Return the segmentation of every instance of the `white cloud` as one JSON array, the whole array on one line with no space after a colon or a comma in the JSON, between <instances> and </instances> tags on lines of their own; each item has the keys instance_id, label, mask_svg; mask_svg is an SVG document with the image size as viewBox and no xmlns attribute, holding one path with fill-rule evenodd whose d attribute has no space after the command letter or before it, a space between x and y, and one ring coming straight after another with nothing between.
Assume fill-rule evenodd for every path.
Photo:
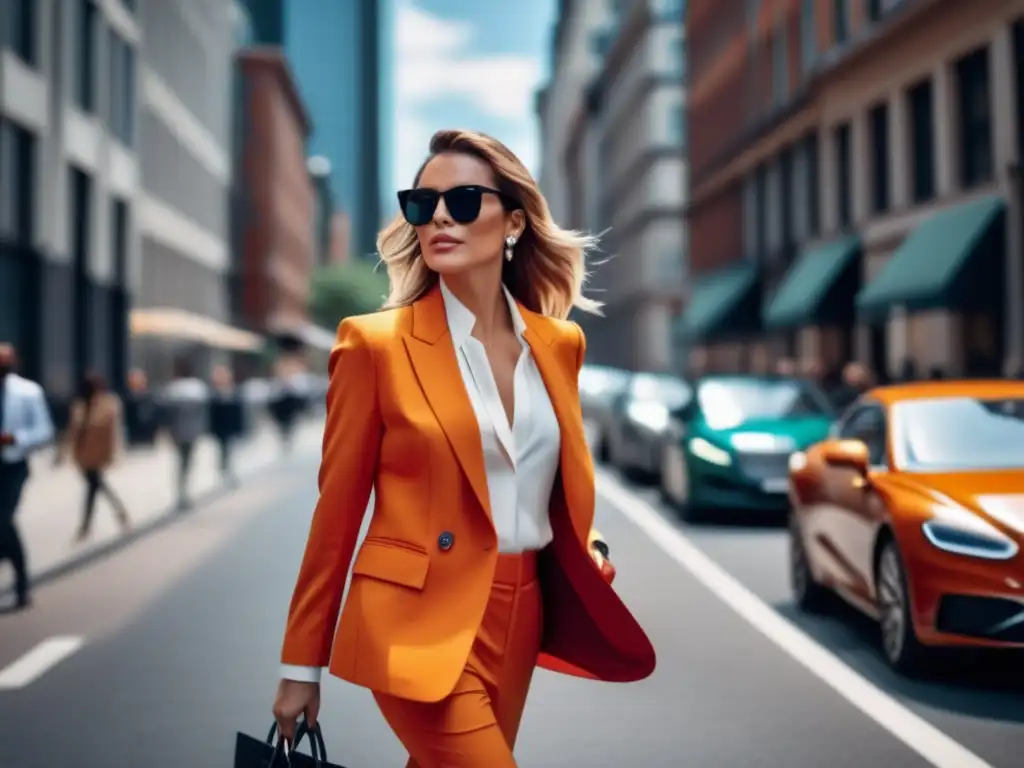
<instances>
[{"instance_id":1,"label":"white cloud","mask_svg":"<svg viewBox=\"0 0 1024 768\"><path fill-rule=\"evenodd\" d=\"M457 125L428 125L422 116L423 108L451 99L483 115L499 118L509 124L509 133L501 137L530 168L537 153L533 116L533 95L542 78L541 62L526 56L489 56L472 53L470 47L478 30L472 23L438 17L425 11L410 0L399 3L396 21L396 70L398 138L399 144L395 167L399 185L408 184L424 155L429 137L433 130L444 127L475 127L464 123Z\"/></svg>"}]
</instances>

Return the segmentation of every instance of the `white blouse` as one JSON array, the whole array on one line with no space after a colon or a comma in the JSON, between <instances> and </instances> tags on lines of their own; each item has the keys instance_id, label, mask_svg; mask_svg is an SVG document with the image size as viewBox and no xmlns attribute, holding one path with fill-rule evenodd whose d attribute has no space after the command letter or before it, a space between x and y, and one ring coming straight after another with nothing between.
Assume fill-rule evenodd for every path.
<instances>
[{"instance_id":1,"label":"white blouse","mask_svg":"<svg viewBox=\"0 0 1024 768\"><path fill-rule=\"evenodd\" d=\"M559 426L544 382L524 336L526 326L515 300L503 287L515 331L522 349L514 371L514 423L509 424L483 343L471 335L477 319L441 281L441 289L448 323L463 383L480 427L487 479L489 500L500 552L512 554L544 548L553 538L549 517L550 496L560 461L561 438ZM283 665L282 678L316 683L320 678L321 668Z\"/></svg>"}]
</instances>

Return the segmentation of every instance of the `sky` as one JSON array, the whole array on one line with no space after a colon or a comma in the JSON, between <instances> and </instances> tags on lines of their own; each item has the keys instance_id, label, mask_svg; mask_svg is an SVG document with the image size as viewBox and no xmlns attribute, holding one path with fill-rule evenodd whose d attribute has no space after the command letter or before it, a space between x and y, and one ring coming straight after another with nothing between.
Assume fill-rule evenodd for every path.
<instances>
[{"instance_id":1,"label":"sky","mask_svg":"<svg viewBox=\"0 0 1024 768\"><path fill-rule=\"evenodd\" d=\"M534 92L547 79L551 33L555 11L555 0L514 0L503 2L464 0L396 0L395 110L397 150L394 160L394 189L408 188L425 156L431 134L442 128L465 128L486 132L508 145L535 174L539 171L539 138L534 106Z\"/></svg>"}]
</instances>

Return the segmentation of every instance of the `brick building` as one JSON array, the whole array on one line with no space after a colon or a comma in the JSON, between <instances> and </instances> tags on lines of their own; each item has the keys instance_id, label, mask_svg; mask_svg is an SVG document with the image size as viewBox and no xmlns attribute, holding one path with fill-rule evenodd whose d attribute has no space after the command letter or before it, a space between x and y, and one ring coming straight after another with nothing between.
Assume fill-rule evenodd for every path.
<instances>
[{"instance_id":1,"label":"brick building","mask_svg":"<svg viewBox=\"0 0 1024 768\"><path fill-rule=\"evenodd\" d=\"M1024 270L1021 253L1020 157L1024 144L1022 84L1024 73L1024 5L1019 0L961 3L954 0L767 0L760 2L690 0L688 21L691 82L689 92L691 266L697 280L683 322L685 331L705 345L716 368L763 368L772 355L789 354L836 364L854 356L882 375L894 373L909 358L921 369L937 366L952 374L989 374L1024 351Z\"/></svg>"},{"instance_id":2,"label":"brick building","mask_svg":"<svg viewBox=\"0 0 1024 768\"><path fill-rule=\"evenodd\" d=\"M242 206L240 270L241 312L248 329L262 333L303 337L309 326L307 311L311 273L314 267L315 193L307 168L305 144L312 127L281 49L267 46L246 49L238 55L244 81L244 110L248 117L242 156L242 186L246 196Z\"/></svg>"}]
</instances>

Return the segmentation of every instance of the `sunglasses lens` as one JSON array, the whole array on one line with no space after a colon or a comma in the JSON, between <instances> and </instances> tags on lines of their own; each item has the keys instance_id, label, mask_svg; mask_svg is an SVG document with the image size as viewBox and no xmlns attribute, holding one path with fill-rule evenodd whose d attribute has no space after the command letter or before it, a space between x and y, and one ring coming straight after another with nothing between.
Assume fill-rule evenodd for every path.
<instances>
[{"instance_id":1,"label":"sunglasses lens","mask_svg":"<svg viewBox=\"0 0 1024 768\"><path fill-rule=\"evenodd\" d=\"M438 200L438 194L429 190L412 190L405 195L402 204L403 215L410 225L417 226L422 226L429 223L434 213Z\"/></svg>"},{"instance_id":2,"label":"sunglasses lens","mask_svg":"<svg viewBox=\"0 0 1024 768\"><path fill-rule=\"evenodd\" d=\"M447 209L455 222L465 224L474 221L480 213L483 191L473 188L464 187L449 190L444 196Z\"/></svg>"}]
</instances>

